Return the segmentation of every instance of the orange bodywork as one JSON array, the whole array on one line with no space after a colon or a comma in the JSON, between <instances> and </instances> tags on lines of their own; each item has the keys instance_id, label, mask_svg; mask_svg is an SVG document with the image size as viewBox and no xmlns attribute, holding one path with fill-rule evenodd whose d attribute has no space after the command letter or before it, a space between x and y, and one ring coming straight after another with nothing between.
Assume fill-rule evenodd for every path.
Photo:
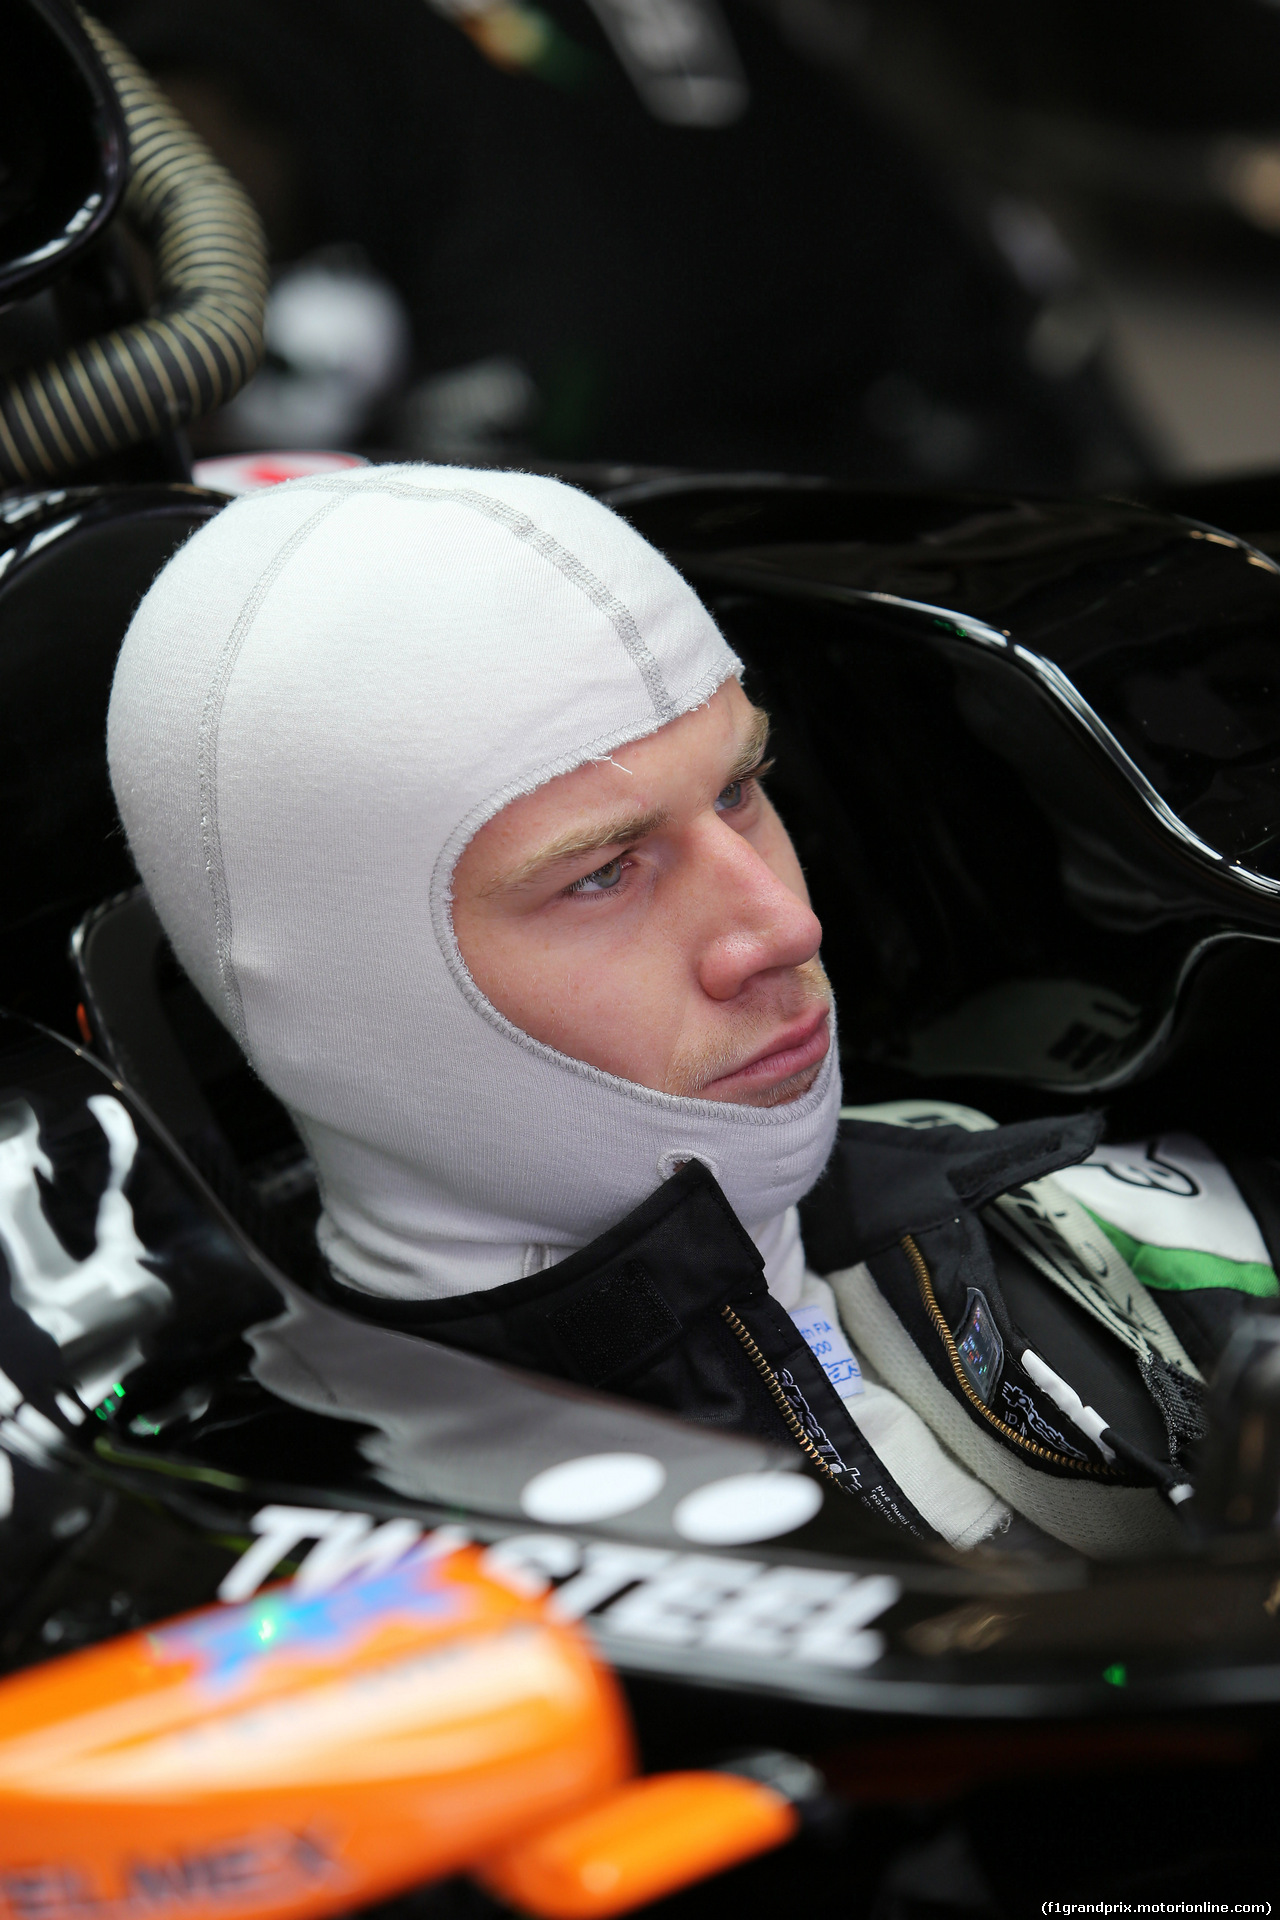
<instances>
[{"instance_id":1,"label":"orange bodywork","mask_svg":"<svg viewBox=\"0 0 1280 1920\"><path fill-rule=\"evenodd\" d=\"M799 1824L796 1809L784 1796L755 1781L723 1773L675 1773L636 1780L617 1790L603 1802L564 1819L547 1832L534 1834L488 1862L475 1876L502 1900L546 1920L602 1920L658 1898L793 1838Z\"/></svg>"},{"instance_id":2,"label":"orange bodywork","mask_svg":"<svg viewBox=\"0 0 1280 1920\"><path fill-rule=\"evenodd\" d=\"M390 1573L303 1600L277 1588L244 1605L210 1609L51 1663L0 1683L0 1914L7 1920L83 1920L84 1912L203 1920L309 1916L359 1906L399 1888L450 1873L607 1794L633 1767L627 1716L615 1682L580 1632L481 1572L475 1549L436 1559L413 1555Z\"/></svg>"}]
</instances>

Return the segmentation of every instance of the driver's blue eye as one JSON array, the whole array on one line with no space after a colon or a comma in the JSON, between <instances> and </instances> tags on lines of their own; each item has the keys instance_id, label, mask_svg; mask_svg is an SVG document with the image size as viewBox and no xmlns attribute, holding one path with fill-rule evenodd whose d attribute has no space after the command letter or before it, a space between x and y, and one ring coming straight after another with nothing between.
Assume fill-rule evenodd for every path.
<instances>
[{"instance_id":1,"label":"driver's blue eye","mask_svg":"<svg viewBox=\"0 0 1280 1920\"><path fill-rule=\"evenodd\" d=\"M607 891L617 886L622 876L623 868L623 859L619 856L596 871L583 877L568 888L569 892Z\"/></svg>"},{"instance_id":2,"label":"driver's blue eye","mask_svg":"<svg viewBox=\"0 0 1280 1920\"><path fill-rule=\"evenodd\" d=\"M728 811L736 809L741 803L743 797L744 779L740 778L726 786L719 795L715 804L717 811Z\"/></svg>"}]
</instances>

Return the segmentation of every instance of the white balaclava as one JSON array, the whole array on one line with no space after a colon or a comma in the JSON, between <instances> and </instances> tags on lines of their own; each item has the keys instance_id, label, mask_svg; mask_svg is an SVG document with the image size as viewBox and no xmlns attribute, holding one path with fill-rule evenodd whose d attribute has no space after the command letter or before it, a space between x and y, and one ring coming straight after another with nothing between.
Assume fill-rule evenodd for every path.
<instances>
[{"instance_id":1,"label":"white balaclava","mask_svg":"<svg viewBox=\"0 0 1280 1920\"><path fill-rule=\"evenodd\" d=\"M616 1223L686 1159L704 1160L765 1255L771 1284L789 1306L804 1269L793 1205L817 1179L833 1143L840 1093L834 1043L814 1087L796 1102L766 1110L655 1093L561 1054L516 1029L476 988L453 937L451 875L471 836L508 802L703 705L740 665L691 588L631 527L588 495L542 476L395 465L296 482L245 497L212 520L166 566L142 602L122 646L107 730L112 782L136 863L183 967L294 1119L315 1163L322 1200L321 1247L338 1274L361 1288L402 1298L457 1295L536 1272Z\"/></svg>"}]
</instances>

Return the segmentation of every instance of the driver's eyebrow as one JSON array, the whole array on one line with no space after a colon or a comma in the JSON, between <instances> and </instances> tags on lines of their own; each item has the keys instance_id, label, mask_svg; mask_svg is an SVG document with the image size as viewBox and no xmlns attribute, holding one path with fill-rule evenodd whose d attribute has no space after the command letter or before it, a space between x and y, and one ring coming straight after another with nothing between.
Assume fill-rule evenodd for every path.
<instances>
[{"instance_id":1,"label":"driver's eyebrow","mask_svg":"<svg viewBox=\"0 0 1280 1920\"><path fill-rule=\"evenodd\" d=\"M569 831L547 843L521 863L497 877L481 891L487 896L521 889L559 865L627 843L637 843L670 823L670 810L660 807L641 812L619 813ZM750 727L721 784L727 787L757 769L768 742L770 723L766 712L754 708Z\"/></svg>"},{"instance_id":2,"label":"driver's eyebrow","mask_svg":"<svg viewBox=\"0 0 1280 1920\"><path fill-rule=\"evenodd\" d=\"M559 865L628 842L638 842L669 823L669 809L658 807L644 812L619 814L567 832L543 845L529 858L494 880L483 892L491 894L518 889Z\"/></svg>"},{"instance_id":3,"label":"driver's eyebrow","mask_svg":"<svg viewBox=\"0 0 1280 1920\"><path fill-rule=\"evenodd\" d=\"M723 785L728 786L756 770L765 753L770 738L770 717L763 709L753 708L750 728L739 752L725 776Z\"/></svg>"}]
</instances>

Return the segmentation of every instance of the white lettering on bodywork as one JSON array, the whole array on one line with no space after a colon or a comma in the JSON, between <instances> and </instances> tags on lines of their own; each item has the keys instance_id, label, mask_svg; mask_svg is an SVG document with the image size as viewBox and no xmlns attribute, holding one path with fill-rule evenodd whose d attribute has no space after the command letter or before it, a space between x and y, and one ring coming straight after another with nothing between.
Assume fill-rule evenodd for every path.
<instances>
[{"instance_id":1,"label":"white lettering on bodywork","mask_svg":"<svg viewBox=\"0 0 1280 1920\"><path fill-rule=\"evenodd\" d=\"M552 1603L557 1613L601 1627L609 1650L628 1640L854 1670L873 1664L885 1651L884 1638L869 1627L901 1597L901 1582L889 1575L859 1575L832 1569L810 1569L607 1542L580 1545L567 1535L530 1534L510 1537L488 1549L484 1569L523 1575L527 1591L554 1591Z\"/></svg>"},{"instance_id":2,"label":"white lettering on bodywork","mask_svg":"<svg viewBox=\"0 0 1280 1920\"><path fill-rule=\"evenodd\" d=\"M700 1650L768 1661L858 1670L873 1664L885 1651L884 1636L871 1627L901 1597L901 1583L892 1576L780 1565L617 1542L580 1542L571 1536L546 1532L510 1536L486 1548L481 1570L528 1597L548 1594L552 1613L599 1630L606 1652L621 1656L627 1642ZM433 1559L467 1544L467 1535L448 1525L426 1533L407 1518L376 1523L370 1515L300 1507L267 1506L249 1522L256 1539L225 1576L218 1597L229 1604L248 1600L306 1540L315 1543L302 1558L291 1587L299 1596L322 1592L346 1579L366 1578L388 1569L408 1553Z\"/></svg>"},{"instance_id":3,"label":"white lettering on bodywork","mask_svg":"<svg viewBox=\"0 0 1280 1920\"><path fill-rule=\"evenodd\" d=\"M400 1516L378 1524L367 1514L328 1509L270 1505L260 1510L249 1523L256 1538L227 1573L218 1589L218 1598L233 1605L249 1599L305 1540L315 1542L297 1566L292 1587L303 1598L327 1591L348 1580L371 1577L386 1572L412 1551L432 1560L467 1544L467 1535L454 1526L443 1526L426 1533L419 1523Z\"/></svg>"}]
</instances>

